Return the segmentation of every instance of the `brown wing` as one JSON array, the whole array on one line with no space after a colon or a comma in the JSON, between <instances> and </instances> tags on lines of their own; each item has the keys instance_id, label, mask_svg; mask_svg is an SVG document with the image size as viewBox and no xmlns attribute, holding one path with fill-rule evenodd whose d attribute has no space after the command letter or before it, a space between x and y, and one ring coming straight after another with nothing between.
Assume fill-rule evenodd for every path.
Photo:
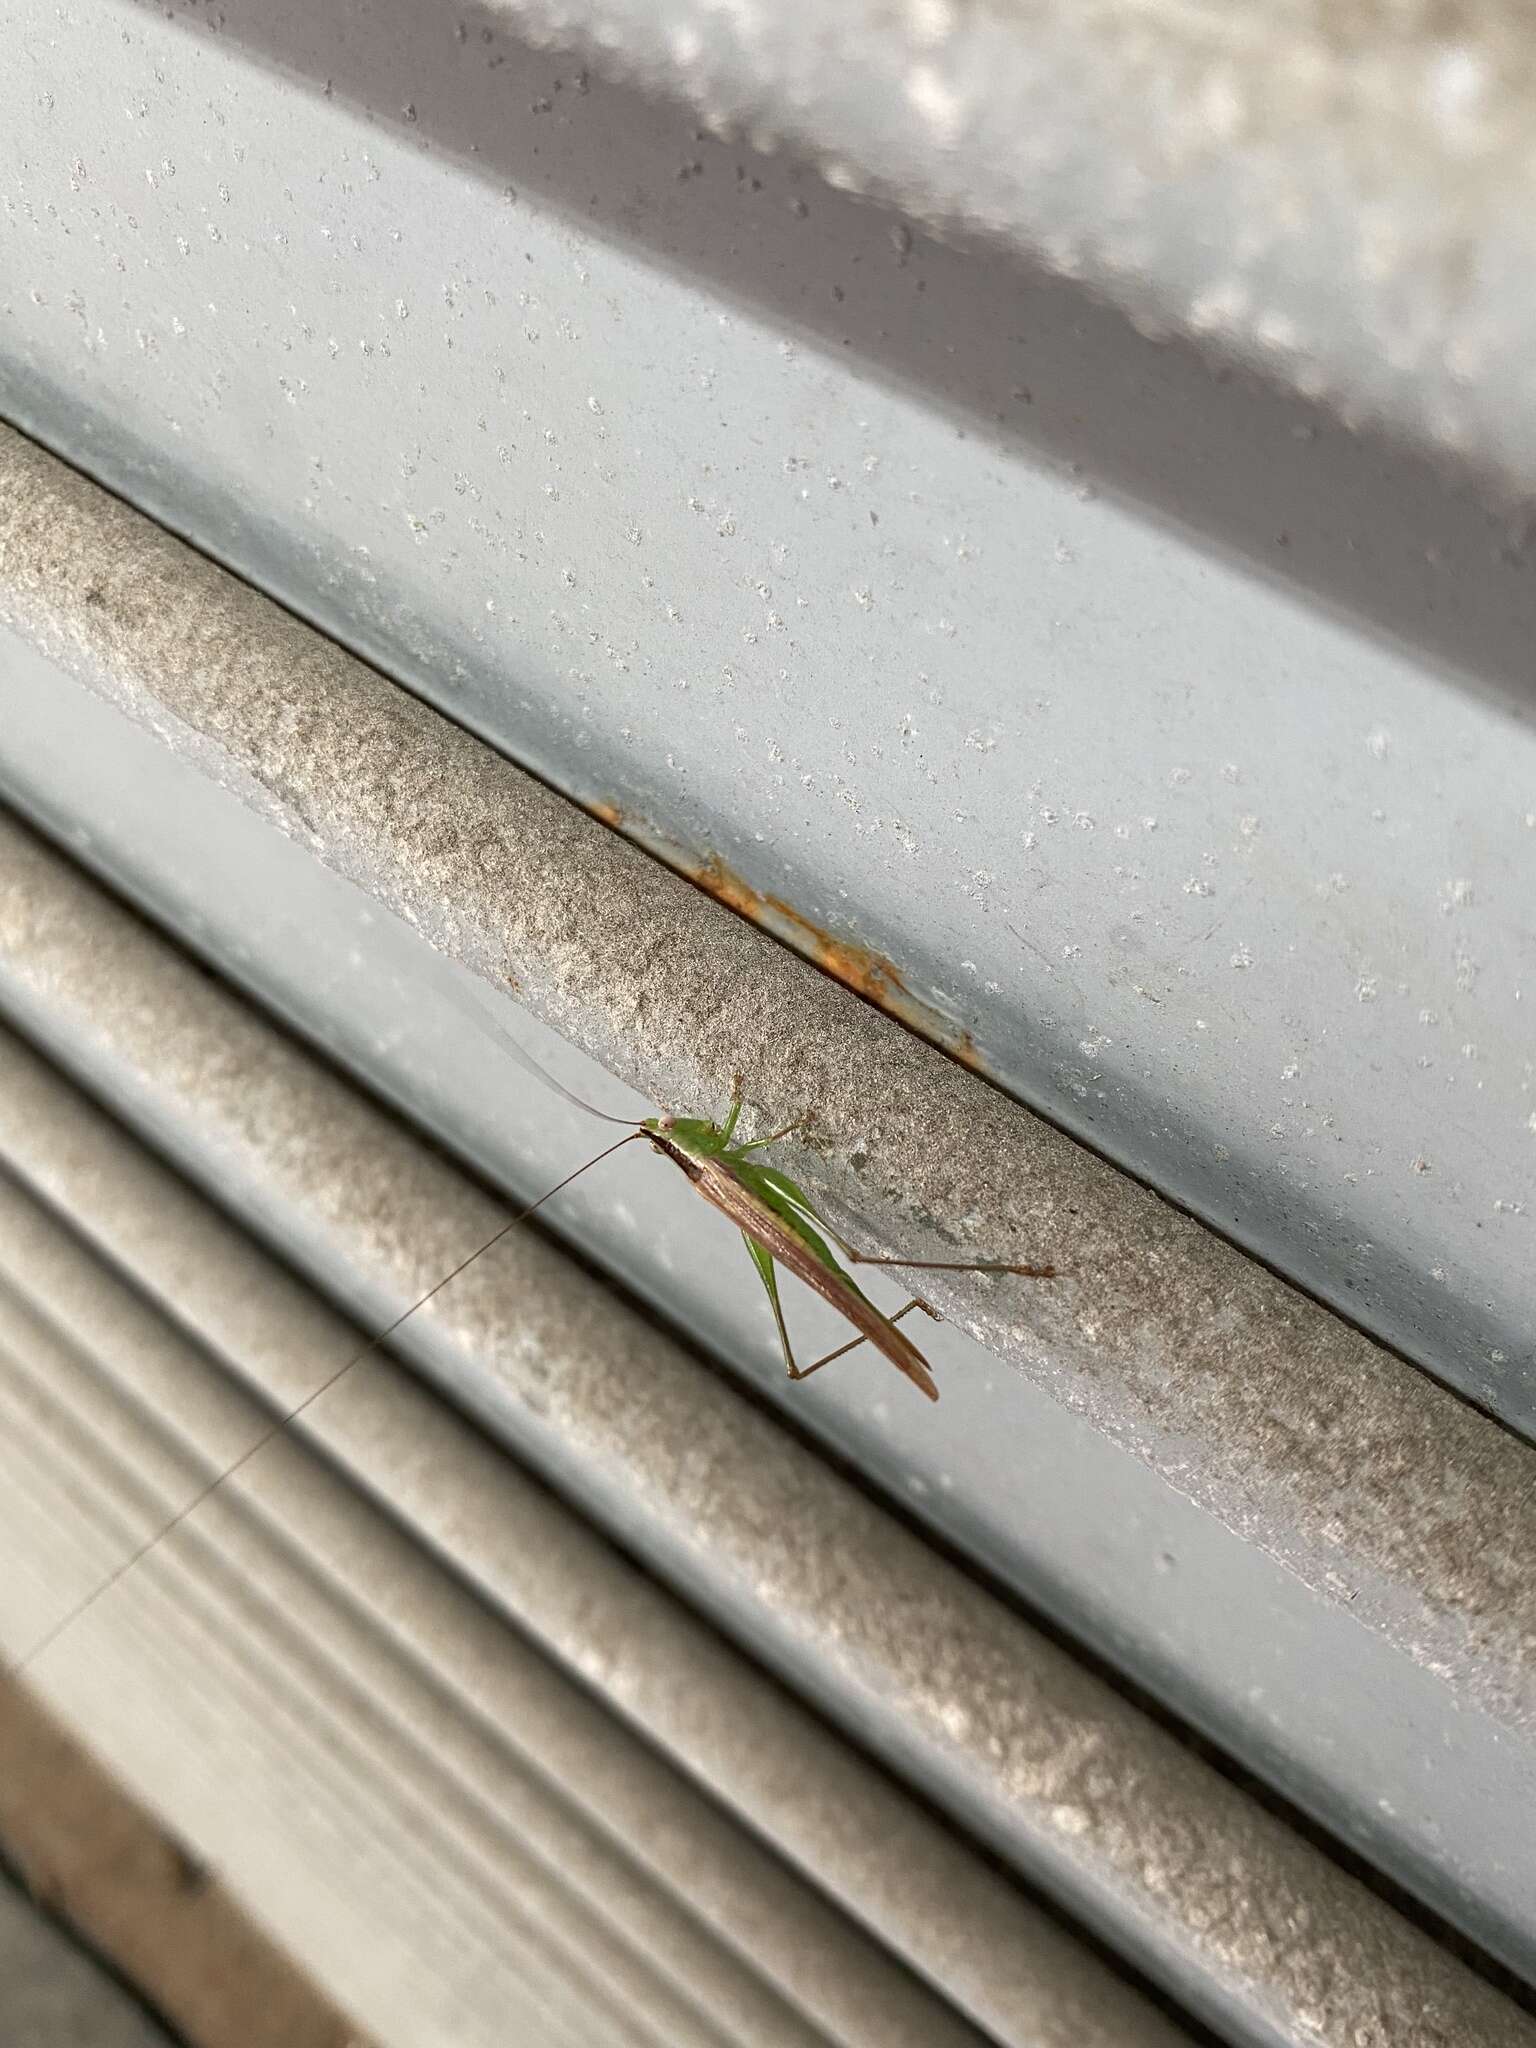
<instances>
[{"instance_id":1,"label":"brown wing","mask_svg":"<svg viewBox=\"0 0 1536 2048\"><path fill-rule=\"evenodd\" d=\"M940 1396L923 1356L905 1335L848 1283L818 1260L791 1227L740 1183L721 1161L700 1159L667 1145L664 1149L687 1174L698 1192L781 1264L808 1285L929 1397L936 1401Z\"/></svg>"}]
</instances>

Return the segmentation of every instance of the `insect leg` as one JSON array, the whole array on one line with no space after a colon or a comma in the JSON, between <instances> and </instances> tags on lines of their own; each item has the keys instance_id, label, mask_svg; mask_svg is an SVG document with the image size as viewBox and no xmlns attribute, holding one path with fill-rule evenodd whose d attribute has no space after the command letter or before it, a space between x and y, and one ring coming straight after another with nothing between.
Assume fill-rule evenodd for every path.
<instances>
[{"instance_id":1,"label":"insect leg","mask_svg":"<svg viewBox=\"0 0 1536 2048\"><path fill-rule=\"evenodd\" d=\"M734 1148L729 1156L733 1158L739 1158L753 1151L770 1145L804 1126L811 1119L806 1114L773 1133ZM734 1115L725 1128L727 1136L734 1120Z\"/></svg>"},{"instance_id":2,"label":"insect leg","mask_svg":"<svg viewBox=\"0 0 1536 2048\"><path fill-rule=\"evenodd\" d=\"M788 1374L793 1380L803 1376L796 1365L780 1302L775 1264L772 1256L743 1231L743 1240L763 1282L774 1317Z\"/></svg>"},{"instance_id":3,"label":"insect leg","mask_svg":"<svg viewBox=\"0 0 1536 2048\"><path fill-rule=\"evenodd\" d=\"M905 1258L863 1255L844 1245L845 1254L856 1264L926 1270L1005 1273L1028 1278L1049 1279L1057 1277L1058 1270L1054 1265L1017 1263L964 1261L958 1262L917 1260Z\"/></svg>"},{"instance_id":4,"label":"insect leg","mask_svg":"<svg viewBox=\"0 0 1536 2048\"><path fill-rule=\"evenodd\" d=\"M744 1077L738 1072L733 1078L733 1092L729 1111L720 1132L722 1144L728 1144L742 1110L744 1097Z\"/></svg>"},{"instance_id":5,"label":"insect leg","mask_svg":"<svg viewBox=\"0 0 1536 2048\"><path fill-rule=\"evenodd\" d=\"M868 1341L866 1337L861 1336L845 1343L802 1369L797 1369L791 1363L790 1376L797 1380L802 1380L818 1370L823 1366L845 1355ZM915 1297L887 1319L891 1323L898 1322L915 1308L920 1308L934 1320L941 1320L936 1310L920 1298Z\"/></svg>"},{"instance_id":6,"label":"insect leg","mask_svg":"<svg viewBox=\"0 0 1536 2048\"><path fill-rule=\"evenodd\" d=\"M823 1219L819 1219L824 1232L851 1263L858 1265L884 1266L922 1270L1007 1273L1026 1278L1051 1279L1057 1277L1058 1270L1054 1265L999 1262L937 1261L862 1254L834 1231Z\"/></svg>"}]
</instances>

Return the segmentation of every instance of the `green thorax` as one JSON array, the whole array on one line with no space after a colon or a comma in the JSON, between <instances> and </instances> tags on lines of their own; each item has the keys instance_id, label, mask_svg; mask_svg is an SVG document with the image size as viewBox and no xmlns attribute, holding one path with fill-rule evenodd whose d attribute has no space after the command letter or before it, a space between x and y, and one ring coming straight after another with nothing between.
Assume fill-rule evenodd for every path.
<instances>
[{"instance_id":1,"label":"green thorax","mask_svg":"<svg viewBox=\"0 0 1536 2048\"><path fill-rule=\"evenodd\" d=\"M755 1148L751 1142L738 1146L730 1144L732 1119L724 1126L702 1118L657 1117L643 1121L642 1128L694 1157L721 1160L737 1183L788 1227L821 1265L858 1298L868 1301L816 1226L823 1222L810 1200L794 1181L775 1168L761 1165L746 1156Z\"/></svg>"},{"instance_id":2,"label":"green thorax","mask_svg":"<svg viewBox=\"0 0 1536 2048\"><path fill-rule=\"evenodd\" d=\"M729 1138L726 1130L719 1124L703 1118L656 1117L643 1120L641 1129L661 1137L681 1151L700 1158L728 1157Z\"/></svg>"}]
</instances>

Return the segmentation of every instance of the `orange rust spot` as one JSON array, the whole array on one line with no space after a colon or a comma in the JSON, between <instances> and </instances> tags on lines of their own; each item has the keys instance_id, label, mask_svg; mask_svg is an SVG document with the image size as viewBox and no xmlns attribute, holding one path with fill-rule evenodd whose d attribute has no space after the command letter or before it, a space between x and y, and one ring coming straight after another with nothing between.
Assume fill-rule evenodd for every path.
<instances>
[{"instance_id":1,"label":"orange rust spot","mask_svg":"<svg viewBox=\"0 0 1536 2048\"><path fill-rule=\"evenodd\" d=\"M588 802L585 807L590 814L612 829L621 829L625 821L625 814L622 808L608 800L595 799Z\"/></svg>"},{"instance_id":2,"label":"orange rust spot","mask_svg":"<svg viewBox=\"0 0 1536 2048\"><path fill-rule=\"evenodd\" d=\"M878 1006L904 1013L913 1003L894 964L869 949L832 937L783 900L757 891L712 855L692 869L693 879L720 902L757 923L776 930L833 977Z\"/></svg>"},{"instance_id":3,"label":"orange rust spot","mask_svg":"<svg viewBox=\"0 0 1536 2048\"><path fill-rule=\"evenodd\" d=\"M687 871L696 884L728 907L756 922L762 921L767 900L711 855L701 863L690 866Z\"/></svg>"},{"instance_id":4,"label":"orange rust spot","mask_svg":"<svg viewBox=\"0 0 1536 2048\"><path fill-rule=\"evenodd\" d=\"M972 1035L910 993L893 963L872 950L832 937L781 898L762 894L713 856L685 870L697 884L729 908L783 938L846 987L947 1050L966 1067L986 1077L990 1072Z\"/></svg>"},{"instance_id":5,"label":"orange rust spot","mask_svg":"<svg viewBox=\"0 0 1536 2048\"><path fill-rule=\"evenodd\" d=\"M687 860L671 847L662 850L667 862L726 907L781 938L853 992L948 1051L971 1070L987 1076L988 1068L970 1033L913 995L906 987L896 965L873 950L830 935L781 898L759 892L713 854L700 861ZM597 800L586 807L604 822L620 828L625 814L615 805Z\"/></svg>"},{"instance_id":6,"label":"orange rust spot","mask_svg":"<svg viewBox=\"0 0 1536 2048\"><path fill-rule=\"evenodd\" d=\"M957 1032L952 1031L946 1039L947 1048L958 1061L974 1072L987 1078L991 1078L989 1070L970 1032L962 1029Z\"/></svg>"},{"instance_id":7,"label":"orange rust spot","mask_svg":"<svg viewBox=\"0 0 1536 2048\"><path fill-rule=\"evenodd\" d=\"M809 954L822 969L864 997L883 1007L912 1001L894 964L867 948L836 939L818 929L778 898L764 899L775 915L803 934Z\"/></svg>"}]
</instances>

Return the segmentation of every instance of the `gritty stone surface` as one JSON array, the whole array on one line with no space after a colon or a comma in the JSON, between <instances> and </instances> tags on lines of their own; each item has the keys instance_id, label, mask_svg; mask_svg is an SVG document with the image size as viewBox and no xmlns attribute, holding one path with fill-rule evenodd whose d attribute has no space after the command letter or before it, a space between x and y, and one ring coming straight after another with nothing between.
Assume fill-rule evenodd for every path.
<instances>
[{"instance_id":1,"label":"gritty stone surface","mask_svg":"<svg viewBox=\"0 0 1536 2048\"><path fill-rule=\"evenodd\" d=\"M882 2048L979 2048L968 2014L1007 2048L1173 2048L1187 2037L803 1705L381 1352L328 1385L362 1338L8 1033L0 1029L0 1158L72 1224L71 1234L0 1180L0 1361L19 1349L41 1371L52 1361L17 1337L14 1288L84 1349L105 1328L118 1355L124 1288L81 1250L75 1231L285 1408L295 1402L294 1365L306 1362L322 1395L299 1425L400 1525L384 1558L292 1437L270 1442L197 1512L195 1540L237 1546L249 1488L322 1579L345 1564L440 1673L458 1670L475 1717L511 1733L517 1747L735 1946L745 1937L761 1993L776 1983L816 2025L816 2040L878 2039ZM506 1346L499 1377L507 1393L573 1430L579 1464L604 1454L596 1400L629 1373L663 1372L672 1392L656 1409L675 1453L692 1382L707 1426L742 1406L560 1256L533 1242L507 1290L494 1288L450 1334L464 1346L488 1336ZM479 1220L479 1199L405 1142L393 1153L388 1122L353 1104L384 1144L382 1162L403 1172L399 1214L441 1195L453 1221ZM263 1106L283 1118L324 1107L266 1033L234 1038ZM197 1418L184 1376L152 1402L217 1467L228 1443ZM672 1474L649 1470L662 1446L659 1428L635 1432L632 1475L659 1513ZM698 1989L711 1964L674 1924L659 1931L660 1951ZM793 1505L823 1519L838 1483L805 1459ZM771 2012L741 2038L809 2048L809 2038ZM489 1604L447 1592L429 1559L447 1555ZM472 1609L480 1652L467 1675L460 1664L463 1608ZM766 1521L775 1483L794 1469L781 1442L759 1502ZM633 1746L608 1712L615 1701L645 1733ZM896 1956L942 1986L943 1999L919 1991ZM192 1051L185 1014L171 1021L177 1059ZM681 1516L699 1514L701 1498L673 1481ZM709 1790L697 1795L667 1769L667 1754ZM880 1940L826 1911L830 1893ZM520 1641L509 1656L495 1613L512 1617ZM749 1453L778 1435L760 1423L743 1448ZM344 1088L325 1122L332 1133L348 1107ZM529 1635L554 1653L554 1663L522 1647ZM579 1691L556 1672L575 1670L592 1688ZM190 1529L168 1533L160 1561ZM741 1820L770 1846L758 1854ZM503 1793L496 1810L516 1832ZM612 1872L591 1887L611 1895ZM728 1511L726 1492L705 1513Z\"/></svg>"}]
</instances>

